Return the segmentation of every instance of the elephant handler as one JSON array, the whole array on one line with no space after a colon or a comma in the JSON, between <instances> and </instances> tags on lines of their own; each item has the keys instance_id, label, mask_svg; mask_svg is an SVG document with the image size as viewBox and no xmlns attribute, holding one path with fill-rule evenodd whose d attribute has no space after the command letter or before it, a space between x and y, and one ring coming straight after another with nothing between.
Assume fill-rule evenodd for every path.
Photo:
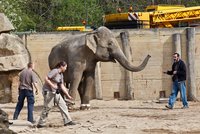
<instances>
[{"instance_id":1,"label":"elephant handler","mask_svg":"<svg viewBox=\"0 0 200 134\"><path fill-rule=\"evenodd\" d=\"M44 127L46 126L45 122L46 123L45 119L47 118L49 112L54 105L54 103L58 105L59 108L64 121L64 126L72 125L76 125L75 124L72 120L69 114L67 105L66 104L61 95L59 90L63 90L62 91L69 99L73 99L72 98L68 93L67 89L64 85L63 79L63 75L62 73L66 70L67 66L66 62L62 61L57 64L56 68L52 69L45 78L45 83L43 87L44 105L43 110L40 117L39 121L37 125L38 128Z\"/></svg>"},{"instance_id":2,"label":"elephant handler","mask_svg":"<svg viewBox=\"0 0 200 134\"><path fill-rule=\"evenodd\" d=\"M172 70L171 71L163 72L169 75L172 75L173 84L172 88L172 92L169 98L169 101L167 106L166 104L166 108L171 109L173 109L175 101L176 101L176 98L179 91L180 91L181 95L182 102L183 106L182 108L184 109L189 108L188 105L186 93L186 88L185 84L186 78L186 66L183 60L180 59L180 57L179 53L174 53L173 56L174 62L172 66Z\"/></svg>"}]
</instances>

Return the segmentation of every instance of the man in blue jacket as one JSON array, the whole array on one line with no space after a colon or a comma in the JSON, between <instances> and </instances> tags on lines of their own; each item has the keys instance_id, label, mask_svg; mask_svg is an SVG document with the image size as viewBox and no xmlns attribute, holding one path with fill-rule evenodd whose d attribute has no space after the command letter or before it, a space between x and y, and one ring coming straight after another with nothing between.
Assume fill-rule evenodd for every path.
<instances>
[{"instance_id":1,"label":"man in blue jacket","mask_svg":"<svg viewBox=\"0 0 200 134\"><path fill-rule=\"evenodd\" d=\"M184 62L180 58L180 57L179 53L174 53L173 56L174 62L172 66L172 70L170 71L164 72L165 74L172 75L173 85L171 95L170 94L168 105L166 105L166 108L171 109L173 109L175 101L176 101L176 98L179 90L180 90L183 107L181 108L189 108L188 105L186 93L186 87L185 83L186 79L186 66Z\"/></svg>"}]
</instances>

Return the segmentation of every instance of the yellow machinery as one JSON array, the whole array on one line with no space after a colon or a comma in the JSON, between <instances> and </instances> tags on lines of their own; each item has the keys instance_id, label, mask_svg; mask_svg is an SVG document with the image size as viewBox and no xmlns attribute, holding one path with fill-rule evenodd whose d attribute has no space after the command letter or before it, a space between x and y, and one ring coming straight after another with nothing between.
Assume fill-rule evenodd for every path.
<instances>
[{"instance_id":1,"label":"yellow machinery","mask_svg":"<svg viewBox=\"0 0 200 134\"><path fill-rule=\"evenodd\" d=\"M149 5L151 6L147 6L145 10L147 12L160 11L165 10L169 10L178 9L185 8L185 6L183 5Z\"/></svg>"},{"instance_id":2,"label":"yellow machinery","mask_svg":"<svg viewBox=\"0 0 200 134\"><path fill-rule=\"evenodd\" d=\"M146 8L145 12L133 12L123 13L109 14L104 16L104 25L109 28L113 29L114 28L118 29L121 28L160 28L165 27L169 28L174 27L189 26L199 21L200 19L200 6L191 7L187 7L180 5L168 6L170 5L151 5Z\"/></svg>"},{"instance_id":3,"label":"yellow machinery","mask_svg":"<svg viewBox=\"0 0 200 134\"><path fill-rule=\"evenodd\" d=\"M84 26L66 26L62 27L57 27L57 29L55 30L60 31L92 31L92 29L90 28L88 28Z\"/></svg>"},{"instance_id":4,"label":"yellow machinery","mask_svg":"<svg viewBox=\"0 0 200 134\"><path fill-rule=\"evenodd\" d=\"M150 28L150 24L149 17L150 13L148 12L130 12L126 13L122 13L110 14L104 16L103 18L104 26L105 26L112 29L114 28L118 29L123 28Z\"/></svg>"}]
</instances>

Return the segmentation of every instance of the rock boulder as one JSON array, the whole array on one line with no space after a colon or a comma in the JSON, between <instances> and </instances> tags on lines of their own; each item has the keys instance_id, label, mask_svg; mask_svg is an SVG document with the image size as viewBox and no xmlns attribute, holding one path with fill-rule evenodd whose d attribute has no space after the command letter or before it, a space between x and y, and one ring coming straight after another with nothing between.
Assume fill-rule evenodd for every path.
<instances>
[{"instance_id":1,"label":"rock boulder","mask_svg":"<svg viewBox=\"0 0 200 134\"><path fill-rule=\"evenodd\" d=\"M9 125L8 114L6 112L1 109L0 110L0 134L16 134L16 132L13 132L13 131L9 129Z\"/></svg>"},{"instance_id":2,"label":"rock boulder","mask_svg":"<svg viewBox=\"0 0 200 134\"><path fill-rule=\"evenodd\" d=\"M20 38L16 35L13 35L4 33L0 35L0 72L3 71L20 70L21 70L25 67L29 61L29 54L24 44Z\"/></svg>"},{"instance_id":3,"label":"rock boulder","mask_svg":"<svg viewBox=\"0 0 200 134\"><path fill-rule=\"evenodd\" d=\"M14 30L14 28L10 21L9 20L4 14L5 13L0 13L0 33L7 32Z\"/></svg>"}]
</instances>

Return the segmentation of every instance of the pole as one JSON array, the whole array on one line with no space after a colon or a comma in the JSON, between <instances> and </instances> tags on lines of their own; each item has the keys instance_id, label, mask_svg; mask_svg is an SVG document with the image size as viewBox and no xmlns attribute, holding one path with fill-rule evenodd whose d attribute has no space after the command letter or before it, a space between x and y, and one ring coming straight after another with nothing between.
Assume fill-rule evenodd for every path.
<instances>
[{"instance_id":1,"label":"pole","mask_svg":"<svg viewBox=\"0 0 200 134\"><path fill-rule=\"evenodd\" d=\"M132 100L133 98L133 89L132 82L133 84L132 79L132 72L131 72L127 70L125 70L125 82L126 98L128 100ZM130 62L131 60L131 54L130 50L131 50L129 43L129 37L128 32L124 32L120 33L120 38L121 36L123 50L125 55Z\"/></svg>"},{"instance_id":2,"label":"pole","mask_svg":"<svg viewBox=\"0 0 200 134\"><path fill-rule=\"evenodd\" d=\"M103 99L101 81L101 73L100 62L97 62L95 70L95 89L96 99L102 100Z\"/></svg>"},{"instance_id":3,"label":"pole","mask_svg":"<svg viewBox=\"0 0 200 134\"><path fill-rule=\"evenodd\" d=\"M175 52L179 53L181 59L181 45L180 34L174 34L173 37L173 41L175 49Z\"/></svg>"},{"instance_id":4,"label":"pole","mask_svg":"<svg viewBox=\"0 0 200 134\"><path fill-rule=\"evenodd\" d=\"M174 48L175 52L179 53L181 59L181 43L180 34L174 34L173 36L173 40ZM176 98L181 98L180 95L180 91L177 96L179 96Z\"/></svg>"},{"instance_id":5,"label":"pole","mask_svg":"<svg viewBox=\"0 0 200 134\"><path fill-rule=\"evenodd\" d=\"M187 38L187 51L188 67L188 100L197 100L196 95L196 83L195 66L195 28L187 28L187 36L186 34Z\"/></svg>"}]
</instances>

